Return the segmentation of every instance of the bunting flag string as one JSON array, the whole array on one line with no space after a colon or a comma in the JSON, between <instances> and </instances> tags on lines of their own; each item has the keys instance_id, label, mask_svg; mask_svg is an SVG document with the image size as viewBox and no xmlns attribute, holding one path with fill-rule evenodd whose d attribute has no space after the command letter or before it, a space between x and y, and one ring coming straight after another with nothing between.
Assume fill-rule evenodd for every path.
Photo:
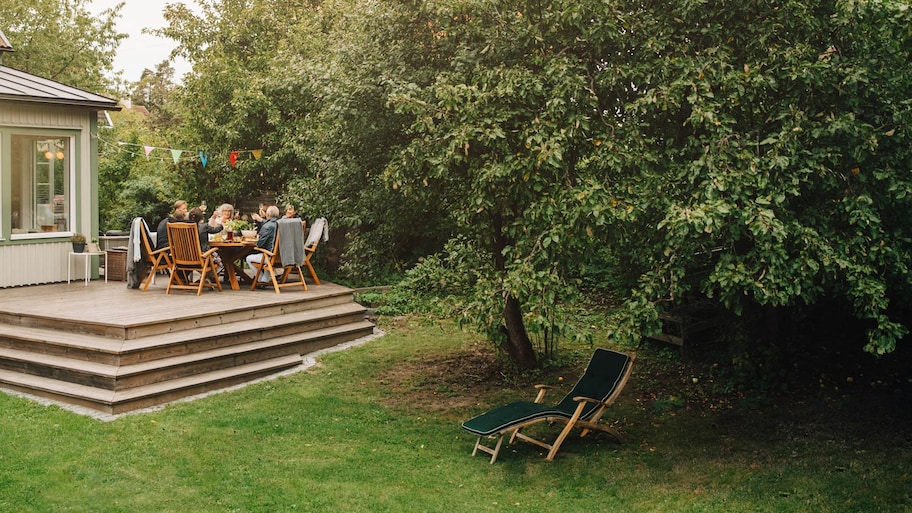
<instances>
[{"instance_id":1,"label":"bunting flag string","mask_svg":"<svg viewBox=\"0 0 912 513\"><path fill-rule=\"evenodd\" d=\"M121 152L127 152L133 155L138 156L143 155L147 160L172 161L176 166L181 160L188 161L199 161L204 169L206 168L211 158L211 153L203 150L196 152L183 149L178 149L117 141L113 143L102 138L98 137L99 142L108 145L115 144L119 147ZM244 160L244 157L249 155L254 160L260 160L263 153L263 149L255 149L251 150L232 150L228 152L228 161L232 167L237 167L240 160ZM164 151L169 153L169 157L154 156L159 150ZM142 153L137 152L141 147Z\"/></svg>"}]
</instances>

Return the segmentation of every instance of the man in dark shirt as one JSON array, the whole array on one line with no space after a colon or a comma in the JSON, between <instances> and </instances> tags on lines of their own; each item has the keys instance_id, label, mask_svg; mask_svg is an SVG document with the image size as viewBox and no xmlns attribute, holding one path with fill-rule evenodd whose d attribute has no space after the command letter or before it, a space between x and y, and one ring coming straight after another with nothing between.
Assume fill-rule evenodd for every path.
<instances>
[{"instance_id":1,"label":"man in dark shirt","mask_svg":"<svg viewBox=\"0 0 912 513\"><path fill-rule=\"evenodd\" d=\"M160 222L157 228L156 245L156 250L164 248L169 246L167 231L167 224L170 222L189 222L187 218L188 214L187 202L183 200L179 200L174 203L174 209L172 214Z\"/></svg>"},{"instance_id":2,"label":"man in dark shirt","mask_svg":"<svg viewBox=\"0 0 912 513\"><path fill-rule=\"evenodd\" d=\"M265 249L270 251L274 251L275 241L277 230L277 219L280 214L278 207L273 205L266 208L266 219L260 229L257 241L257 247ZM254 264L261 264L265 255L260 252L249 254L246 258L249 268L255 272L257 268ZM258 280L260 282L269 282L270 278L269 273L260 273Z\"/></svg>"}]
</instances>

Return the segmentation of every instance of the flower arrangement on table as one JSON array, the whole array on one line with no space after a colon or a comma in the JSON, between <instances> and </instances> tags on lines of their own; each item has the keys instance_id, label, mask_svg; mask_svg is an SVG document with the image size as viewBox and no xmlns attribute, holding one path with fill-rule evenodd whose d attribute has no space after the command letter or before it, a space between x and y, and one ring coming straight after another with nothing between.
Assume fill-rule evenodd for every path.
<instances>
[{"instance_id":1,"label":"flower arrangement on table","mask_svg":"<svg viewBox=\"0 0 912 513\"><path fill-rule=\"evenodd\" d=\"M231 220L226 223L225 229L237 233L241 232L244 230L251 230L251 225L248 221L244 220Z\"/></svg>"},{"instance_id":2,"label":"flower arrangement on table","mask_svg":"<svg viewBox=\"0 0 912 513\"><path fill-rule=\"evenodd\" d=\"M247 239L255 239L257 235L255 230L252 229L252 225L246 220L231 220L226 225L226 230L233 232L236 236L240 235Z\"/></svg>"}]
</instances>

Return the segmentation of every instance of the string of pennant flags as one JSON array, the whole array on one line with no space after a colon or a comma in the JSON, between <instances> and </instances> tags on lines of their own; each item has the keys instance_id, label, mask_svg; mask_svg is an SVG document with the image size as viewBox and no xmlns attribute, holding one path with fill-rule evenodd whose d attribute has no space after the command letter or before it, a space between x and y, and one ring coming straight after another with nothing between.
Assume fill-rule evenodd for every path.
<instances>
[{"instance_id":1,"label":"string of pennant flags","mask_svg":"<svg viewBox=\"0 0 912 513\"><path fill-rule=\"evenodd\" d=\"M204 151L188 150L138 144L121 141L117 141L113 143L100 139L100 141L110 144L114 144L133 155L144 155L147 160L157 159L161 161L165 161L169 158L162 156L152 157L153 152L157 152L164 151L170 153L170 158L174 164L178 164L182 160L198 160L205 169L211 157L211 152ZM263 154L263 149L243 150L233 150L228 152L228 160L232 167L236 167L238 162L244 158L251 157L255 160L259 160ZM138 151L133 151L134 147ZM142 153L138 153L140 149Z\"/></svg>"}]
</instances>

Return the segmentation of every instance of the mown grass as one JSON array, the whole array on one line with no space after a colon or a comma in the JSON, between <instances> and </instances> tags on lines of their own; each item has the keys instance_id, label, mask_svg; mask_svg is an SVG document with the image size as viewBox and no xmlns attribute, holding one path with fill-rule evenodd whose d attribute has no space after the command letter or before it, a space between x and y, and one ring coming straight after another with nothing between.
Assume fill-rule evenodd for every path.
<instances>
[{"instance_id":1,"label":"mown grass","mask_svg":"<svg viewBox=\"0 0 912 513\"><path fill-rule=\"evenodd\" d=\"M912 443L906 426L878 430L866 439L866 425L861 419L828 426L825 414L793 419L775 406L749 410L716 408L713 398L682 390L684 401L670 395L658 376L677 363L648 348L641 349L631 383L611 414L628 439L620 446L601 436L568 439L554 463L545 461L539 448L524 443L505 449L494 466L484 457L469 457L474 439L460 429L459 422L503 400L530 396L521 380L489 387L463 388L460 381L421 376L421 363L476 349L482 342L445 324L411 318L383 325L388 334L365 345L325 356L320 367L166 408L105 422L0 393L0 511L21 512L274 512L297 511L380 512L587 511L665 512L912 512ZM567 348L577 358L556 374L568 374L584 364L590 348Z\"/></svg>"}]
</instances>

